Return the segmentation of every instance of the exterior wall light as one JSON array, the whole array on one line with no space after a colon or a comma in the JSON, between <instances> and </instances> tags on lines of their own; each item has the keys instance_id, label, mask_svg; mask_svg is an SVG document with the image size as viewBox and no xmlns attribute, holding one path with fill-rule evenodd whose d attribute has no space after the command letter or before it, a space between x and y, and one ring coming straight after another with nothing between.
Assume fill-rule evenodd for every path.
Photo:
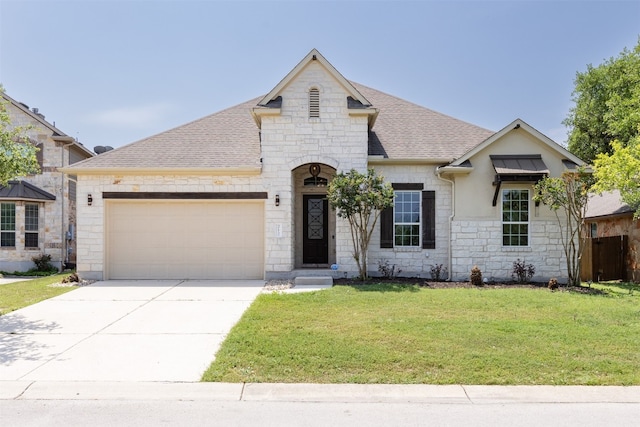
<instances>
[{"instance_id":1,"label":"exterior wall light","mask_svg":"<svg viewBox=\"0 0 640 427\"><path fill-rule=\"evenodd\" d=\"M275 197L275 206L279 206L280 204L280 198L279 194L276 194Z\"/></svg>"},{"instance_id":2,"label":"exterior wall light","mask_svg":"<svg viewBox=\"0 0 640 427\"><path fill-rule=\"evenodd\" d=\"M87 198L87 202L88 206L91 206L93 201L92 195L90 194L88 194Z\"/></svg>"}]
</instances>

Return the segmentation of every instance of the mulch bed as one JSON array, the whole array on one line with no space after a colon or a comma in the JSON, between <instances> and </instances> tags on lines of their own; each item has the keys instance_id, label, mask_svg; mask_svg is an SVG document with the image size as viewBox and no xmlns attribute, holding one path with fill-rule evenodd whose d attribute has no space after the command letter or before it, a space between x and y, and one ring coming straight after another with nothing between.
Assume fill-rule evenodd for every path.
<instances>
[{"instance_id":1,"label":"mulch bed","mask_svg":"<svg viewBox=\"0 0 640 427\"><path fill-rule=\"evenodd\" d=\"M384 283L388 283L402 285L417 285L424 288L435 289L468 288L491 289L524 288L548 290L548 283L538 282L523 283L513 282L489 282L480 287L476 287L467 281L437 281L420 278L413 278L398 277L394 278L370 278L364 281L354 278L344 278L334 279L334 286L347 286L370 285ZM560 286L556 291L575 292L587 294L604 294L601 290L584 286L572 287Z\"/></svg>"}]
</instances>

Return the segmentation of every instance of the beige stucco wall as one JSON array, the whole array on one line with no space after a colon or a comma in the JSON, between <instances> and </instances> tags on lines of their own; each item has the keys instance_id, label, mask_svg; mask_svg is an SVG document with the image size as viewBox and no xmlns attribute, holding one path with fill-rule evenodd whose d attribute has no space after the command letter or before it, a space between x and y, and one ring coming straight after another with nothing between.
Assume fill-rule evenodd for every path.
<instances>
[{"instance_id":1,"label":"beige stucco wall","mask_svg":"<svg viewBox=\"0 0 640 427\"><path fill-rule=\"evenodd\" d=\"M456 280L468 280L471 268L476 265L482 270L483 276L491 280L510 280L514 262L518 259L534 265L536 272L533 280L546 281L553 276L562 281L567 281L566 262L560 238L559 227L555 214L544 205L536 206L531 199L533 195L532 184L524 183L503 183L501 189L528 189L530 198L530 244L526 247L502 247L501 194L498 195L496 206L492 206L495 189L494 185L495 171L489 156L493 154L541 154L552 176L559 176L565 169L562 163L562 156L548 145L520 128L509 132L473 156L470 160L474 169L469 175L445 175L455 181L455 214L451 225L452 233L451 243L452 247L452 277Z\"/></svg>"}]
</instances>

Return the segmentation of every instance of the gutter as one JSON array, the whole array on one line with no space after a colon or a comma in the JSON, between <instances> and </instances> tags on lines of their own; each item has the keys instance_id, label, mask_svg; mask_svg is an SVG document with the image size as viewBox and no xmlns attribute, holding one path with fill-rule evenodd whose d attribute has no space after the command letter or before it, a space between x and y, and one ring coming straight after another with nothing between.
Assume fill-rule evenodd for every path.
<instances>
[{"instance_id":1,"label":"gutter","mask_svg":"<svg viewBox=\"0 0 640 427\"><path fill-rule=\"evenodd\" d=\"M94 167L90 168L76 167L71 166L58 169L67 174L84 175L164 175L206 175L213 176L236 175L260 175L262 168L260 167L199 168L156 168L134 167L125 168L119 167Z\"/></svg>"},{"instance_id":2,"label":"gutter","mask_svg":"<svg viewBox=\"0 0 640 427\"><path fill-rule=\"evenodd\" d=\"M451 213L448 220L449 224L449 234L448 239L449 243L448 248L447 262L448 266L448 281L451 281L453 273L452 270L452 222L455 215L455 184L453 180L446 179L441 176L442 172L440 168L436 168L435 173L437 178L442 181L450 183L451 187Z\"/></svg>"}]
</instances>

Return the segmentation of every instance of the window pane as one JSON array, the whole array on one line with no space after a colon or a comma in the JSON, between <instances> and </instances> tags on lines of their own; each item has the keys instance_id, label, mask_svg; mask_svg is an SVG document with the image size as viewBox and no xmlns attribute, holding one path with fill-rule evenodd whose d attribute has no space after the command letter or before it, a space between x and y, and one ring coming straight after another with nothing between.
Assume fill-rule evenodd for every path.
<instances>
[{"instance_id":1,"label":"window pane","mask_svg":"<svg viewBox=\"0 0 640 427\"><path fill-rule=\"evenodd\" d=\"M37 248L38 246L38 233L25 233L25 247L28 248Z\"/></svg>"},{"instance_id":2,"label":"window pane","mask_svg":"<svg viewBox=\"0 0 640 427\"><path fill-rule=\"evenodd\" d=\"M5 247L15 247L15 232L1 232L0 235L0 246Z\"/></svg>"},{"instance_id":3,"label":"window pane","mask_svg":"<svg viewBox=\"0 0 640 427\"><path fill-rule=\"evenodd\" d=\"M0 206L0 230L15 231L15 203L2 203Z\"/></svg>"},{"instance_id":4,"label":"window pane","mask_svg":"<svg viewBox=\"0 0 640 427\"><path fill-rule=\"evenodd\" d=\"M38 231L38 205L34 204L26 204L25 207L25 231Z\"/></svg>"}]
</instances>

